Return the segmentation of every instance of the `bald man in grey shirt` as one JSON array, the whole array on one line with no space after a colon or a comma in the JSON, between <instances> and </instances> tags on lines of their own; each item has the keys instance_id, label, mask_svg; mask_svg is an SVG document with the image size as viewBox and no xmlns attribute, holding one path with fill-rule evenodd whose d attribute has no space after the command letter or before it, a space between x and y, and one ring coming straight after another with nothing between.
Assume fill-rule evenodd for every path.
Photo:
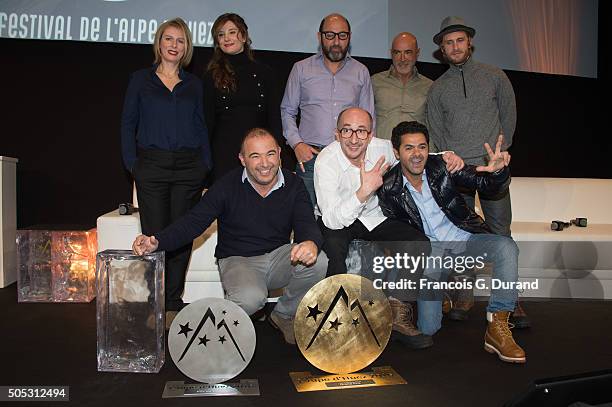
<instances>
[{"instance_id":1,"label":"bald man in grey shirt","mask_svg":"<svg viewBox=\"0 0 612 407\"><path fill-rule=\"evenodd\" d=\"M393 39L390 52L392 61L391 67L387 70L376 74L372 76L376 113L376 137L390 139L392 130L399 123L405 121L416 121L422 123L426 122L425 108L427 95L432 84L432 80L420 74L415 65L419 55L419 50L416 37L412 34L407 32L401 32Z\"/></svg>"}]
</instances>

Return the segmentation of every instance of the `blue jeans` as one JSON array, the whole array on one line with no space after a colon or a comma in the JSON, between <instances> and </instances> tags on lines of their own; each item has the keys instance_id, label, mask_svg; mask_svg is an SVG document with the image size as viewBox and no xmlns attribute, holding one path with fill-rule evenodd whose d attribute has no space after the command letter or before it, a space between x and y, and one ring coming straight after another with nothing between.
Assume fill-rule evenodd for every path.
<instances>
[{"instance_id":1,"label":"blue jeans","mask_svg":"<svg viewBox=\"0 0 612 407\"><path fill-rule=\"evenodd\" d=\"M457 254L452 254L446 251L444 256L470 256L474 257L483 256L486 252L485 263L493 263L492 279L498 280L502 282L518 282L518 260L519 250L517 245L511 238L493 234L472 234L468 240L464 251ZM441 328L442 310L441 292L436 292L432 298L426 298L429 293L425 292L418 302L418 320L417 325L420 331L431 336ZM518 294L516 289L507 289L500 288L492 290L487 308L487 312L513 311L517 300ZM431 280L440 281L448 277L449 272L445 270L440 270L435 268L425 268L423 277ZM432 242L432 256L441 255L434 250L435 246Z\"/></svg>"},{"instance_id":2,"label":"blue jeans","mask_svg":"<svg viewBox=\"0 0 612 407\"><path fill-rule=\"evenodd\" d=\"M510 194L509 189L507 189L494 196L487 197L479 194L480 205L486 222L494 234L510 237L511 233L510 227L512 220L512 214ZM471 194L461 193L469 208L475 208L475 196L473 192Z\"/></svg>"},{"instance_id":3,"label":"blue jeans","mask_svg":"<svg viewBox=\"0 0 612 407\"><path fill-rule=\"evenodd\" d=\"M303 163L304 168L305 172L303 172L298 162L296 166L296 173L303 181L307 191L309 195L314 208L317 202L316 197L314 185L314 166L317 155L313 155L312 159L308 161Z\"/></svg>"}]
</instances>

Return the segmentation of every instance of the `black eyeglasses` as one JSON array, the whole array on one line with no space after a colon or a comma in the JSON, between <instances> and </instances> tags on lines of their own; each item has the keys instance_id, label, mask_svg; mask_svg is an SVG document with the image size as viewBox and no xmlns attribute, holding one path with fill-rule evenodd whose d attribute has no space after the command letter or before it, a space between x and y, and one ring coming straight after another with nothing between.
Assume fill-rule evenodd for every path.
<instances>
[{"instance_id":1,"label":"black eyeglasses","mask_svg":"<svg viewBox=\"0 0 612 407\"><path fill-rule=\"evenodd\" d=\"M370 135L371 131L364 129L363 129L342 128L338 130L342 138L346 138L346 139L350 138L355 134L359 140L364 140Z\"/></svg>"},{"instance_id":2,"label":"black eyeglasses","mask_svg":"<svg viewBox=\"0 0 612 407\"><path fill-rule=\"evenodd\" d=\"M324 31L320 32L320 33L324 38L328 40L333 40L337 35L340 40L346 40L350 37L350 32L342 32Z\"/></svg>"}]
</instances>

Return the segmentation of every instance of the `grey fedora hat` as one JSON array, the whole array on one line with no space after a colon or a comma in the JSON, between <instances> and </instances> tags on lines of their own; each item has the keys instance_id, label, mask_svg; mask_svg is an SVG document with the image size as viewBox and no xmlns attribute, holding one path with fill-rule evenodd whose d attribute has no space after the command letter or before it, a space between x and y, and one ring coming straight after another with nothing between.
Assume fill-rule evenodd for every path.
<instances>
[{"instance_id":1,"label":"grey fedora hat","mask_svg":"<svg viewBox=\"0 0 612 407\"><path fill-rule=\"evenodd\" d=\"M440 45L444 36L449 33L459 31L465 31L470 37L474 37L476 32L474 28L467 26L463 18L455 16L447 16L442 22L440 28L440 32L433 37L434 44Z\"/></svg>"}]
</instances>

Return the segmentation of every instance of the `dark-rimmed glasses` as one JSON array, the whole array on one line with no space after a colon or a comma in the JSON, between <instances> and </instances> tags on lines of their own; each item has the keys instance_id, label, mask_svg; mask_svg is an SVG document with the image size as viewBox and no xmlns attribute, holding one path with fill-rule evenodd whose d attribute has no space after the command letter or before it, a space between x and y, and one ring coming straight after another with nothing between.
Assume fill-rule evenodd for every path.
<instances>
[{"instance_id":1,"label":"dark-rimmed glasses","mask_svg":"<svg viewBox=\"0 0 612 407\"><path fill-rule=\"evenodd\" d=\"M346 40L350 37L350 32L339 32L327 31L323 31L319 33L327 40L333 40L337 35L340 40Z\"/></svg>"},{"instance_id":2,"label":"dark-rimmed glasses","mask_svg":"<svg viewBox=\"0 0 612 407\"><path fill-rule=\"evenodd\" d=\"M371 131L364 129L353 129L345 127L345 128L338 129L339 132L341 137L347 139L351 138L354 134L356 135L358 139L363 140L364 140L368 137L371 132Z\"/></svg>"}]
</instances>

